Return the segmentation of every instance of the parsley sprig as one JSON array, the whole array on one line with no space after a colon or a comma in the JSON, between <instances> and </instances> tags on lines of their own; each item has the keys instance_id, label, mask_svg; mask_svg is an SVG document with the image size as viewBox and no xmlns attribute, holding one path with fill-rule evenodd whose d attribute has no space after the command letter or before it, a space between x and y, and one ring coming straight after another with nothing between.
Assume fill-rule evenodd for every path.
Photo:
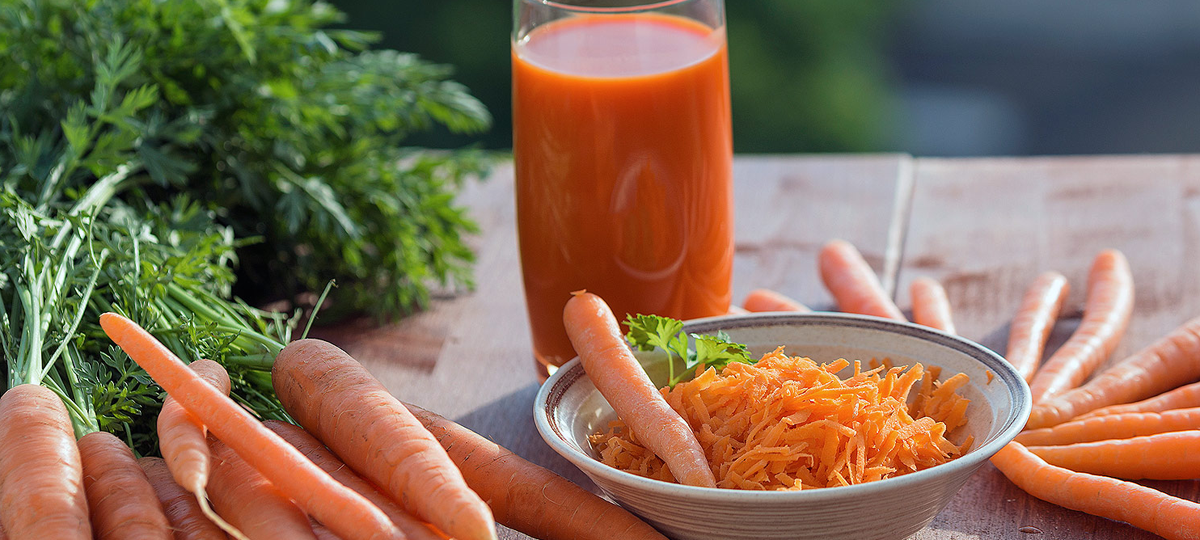
<instances>
[{"instance_id":1,"label":"parsley sprig","mask_svg":"<svg viewBox=\"0 0 1200 540\"><path fill-rule=\"evenodd\" d=\"M684 324L680 320L654 315L639 315L627 315L626 325L629 329L626 337L631 346L643 351L660 349L668 353L668 385L672 387L695 373L697 367L713 368L719 370L734 362L751 364L755 362L750 356L745 345L733 342L729 336L723 332L718 332L716 336L683 332ZM675 373L676 357L682 361L684 367L679 374ZM694 342L694 349L689 347L689 341Z\"/></svg>"}]
</instances>

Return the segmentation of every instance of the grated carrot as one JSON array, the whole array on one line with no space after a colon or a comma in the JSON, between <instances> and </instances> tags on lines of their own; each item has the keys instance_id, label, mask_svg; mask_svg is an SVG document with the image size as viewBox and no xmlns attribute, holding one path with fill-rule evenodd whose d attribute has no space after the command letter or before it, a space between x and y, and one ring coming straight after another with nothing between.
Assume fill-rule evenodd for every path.
<instances>
[{"instance_id":1,"label":"grated carrot","mask_svg":"<svg viewBox=\"0 0 1200 540\"><path fill-rule=\"evenodd\" d=\"M694 379L661 391L668 404L689 423L703 448L720 488L759 490L794 490L860 484L928 468L955 458L971 447L970 437L959 446L946 439L946 434L965 424L968 401L957 393L969 380L963 373L937 383L938 368L925 369L920 363L908 368L872 361L873 368L863 372L861 362L853 362L853 374L843 380L835 373L852 365L844 359L821 365L807 358L786 356L781 347L754 364L731 363L719 373L712 369L697 373ZM670 470L618 420L610 424L607 431L590 437L605 464L644 477L675 482ZM907 398L915 387L917 394L910 405Z\"/></svg>"}]
</instances>

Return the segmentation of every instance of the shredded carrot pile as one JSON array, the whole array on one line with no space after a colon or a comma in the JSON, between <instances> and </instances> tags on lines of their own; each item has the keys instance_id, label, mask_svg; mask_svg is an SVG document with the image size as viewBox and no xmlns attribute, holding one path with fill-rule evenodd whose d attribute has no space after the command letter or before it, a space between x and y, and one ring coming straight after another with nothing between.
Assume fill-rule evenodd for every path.
<instances>
[{"instance_id":1,"label":"shredded carrot pile","mask_svg":"<svg viewBox=\"0 0 1200 540\"><path fill-rule=\"evenodd\" d=\"M712 369L697 374L693 380L661 390L667 401L693 428L721 488L760 490L796 490L857 484L909 473L946 462L964 453L972 441L957 446L944 437L949 431L966 423L967 400L955 393L969 380L961 373L941 383L935 382L937 368L926 371L919 363L910 368L882 366L864 372L856 360L853 375L843 381L835 373L851 365L845 360L820 365L807 358L786 356L780 348L766 355L756 364L731 363L719 373ZM590 437L605 464L641 476L672 482L676 481L661 459L642 446L621 421L613 422L607 432ZM906 402L911 389L922 381L912 405Z\"/></svg>"}]
</instances>

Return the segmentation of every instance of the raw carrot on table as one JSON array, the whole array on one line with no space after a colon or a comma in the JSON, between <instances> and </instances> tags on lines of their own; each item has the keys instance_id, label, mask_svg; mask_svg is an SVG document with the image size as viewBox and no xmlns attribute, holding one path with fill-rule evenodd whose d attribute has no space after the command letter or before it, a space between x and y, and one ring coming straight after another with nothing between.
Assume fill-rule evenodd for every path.
<instances>
[{"instance_id":1,"label":"raw carrot on table","mask_svg":"<svg viewBox=\"0 0 1200 540\"><path fill-rule=\"evenodd\" d=\"M63 401L52 391L40 385L24 384L13 387L0 396L0 457L0 519L8 535L15 539L91 540L93 536L91 528L79 454L72 425Z\"/></svg>"},{"instance_id":2,"label":"raw carrot on table","mask_svg":"<svg viewBox=\"0 0 1200 540\"><path fill-rule=\"evenodd\" d=\"M1048 464L1019 443L1013 442L1002 448L990 461L1013 483L1034 497L1067 508L1118 521L1122 521L1172 540L1193 540L1200 537L1200 504L1172 496L1135 483L1097 475L1075 472Z\"/></svg>"},{"instance_id":3,"label":"raw carrot on table","mask_svg":"<svg viewBox=\"0 0 1200 540\"><path fill-rule=\"evenodd\" d=\"M1051 271L1039 275L1026 291L1016 314L1011 322L1005 358L1028 383L1032 380L1042 359L1045 346L1069 291L1069 284L1064 275Z\"/></svg>"},{"instance_id":4,"label":"raw carrot on table","mask_svg":"<svg viewBox=\"0 0 1200 540\"><path fill-rule=\"evenodd\" d=\"M243 538L240 533L208 507L206 490L209 474L210 459L206 427L168 394L157 419L157 431L161 454L176 483L194 494L201 510L213 522L236 538ZM202 359L187 365L201 378L227 396L230 391L230 380L223 366L213 361Z\"/></svg>"},{"instance_id":5,"label":"raw carrot on table","mask_svg":"<svg viewBox=\"0 0 1200 540\"><path fill-rule=\"evenodd\" d=\"M808 307L797 301L773 290L760 288L752 290L747 296L743 303L743 308L749 312L770 312L774 311L793 312L807 312L811 311Z\"/></svg>"},{"instance_id":6,"label":"raw carrot on table","mask_svg":"<svg viewBox=\"0 0 1200 540\"><path fill-rule=\"evenodd\" d=\"M946 292L940 283L930 278L921 277L913 280L910 285L910 294L912 301L913 322L952 334L956 334L956 330L952 321L950 305Z\"/></svg>"},{"instance_id":7,"label":"raw carrot on table","mask_svg":"<svg viewBox=\"0 0 1200 540\"><path fill-rule=\"evenodd\" d=\"M435 437L462 471L468 484L488 502L500 523L541 540L665 540L664 536L642 521L620 507L598 497L556 474L524 459L491 441L454 422L413 405L405 405Z\"/></svg>"},{"instance_id":8,"label":"raw carrot on table","mask_svg":"<svg viewBox=\"0 0 1200 540\"><path fill-rule=\"evenodd\" d=\"M580 291L573 294L565 306L563 320L569 338L592 382L618 415L647 447L665 462L677 480L686 485L716 488L716 481L703 449L689 426L677 412L670 407L633 355L621 332L616 319L608 305L597 295Z\"/></svg>"},{"instance_id":9,"label":"raw carrot on table","mask_svg":"<svg viewBox=\"0 0 1200 540\"><path fill-rule=\"evenodd\" d=\"M381 511L361 496L337 482L220 391L202 379L150 334L125 317L112 313L106 313L100 316L101 326L110 337L169 394L198 419L215 435L308 513L346 540L404 538L402 534Z\"/></svg>"},{"instance_id":10,"label":"raw carrot on table","mask_svg":"<svg viewBox=\"0 0 1200 540\"><path fill-rule=\"evenodd\" d=\"M891 299L885 294L877 276L854 246L844 240L833 240L824 245L818 256L818 263L822 281L834 298L841 312L870 315L904 321L904 316Z\"/></svg>"},{"instance_id":11,"label":"raw carrot on table","mask_svg":"<svg viewBox=\"0 0 1200 540\"><path fill-rule=\"evenodd\" d=\"M177 484L161 458L153 457L143 457L138 460L156 494L174 533L175 540L226 540L228 535L204 515L194 495Z\"/></svg>"},{"instance_id":12,"label":"raw carrot on table","mask_svg":"<svg viewBox=\"0 0 1200 540\"><path fill-rule=\"evenodd\" d=\"M1084 413L1106 406L1140 400L1200 379L1200 317L1186 323L1144 349L1098 374L1084 385L1033 407L1026 429L1049 427L1072 419Z\"/></svg>"},{"instance_id":13,"label":"raw carrot on table","mask_svg":"<svg viewBox=\"0 0 1200 540\"><path fill-rule=\"evenodd\" d=\"M1127 479L1182 480L1200 478L1200 452L1195 451L1200 445L1200 430L1188 430L1133 437L1126 439L1114 439L1055 446L1028 446L1028 450L1053 465L1075 471Z\"/></svg>"},{"instance_id":14,"label":"raw carrot on table","mask_svg":"<svg viewBox=\"0 0 1200 540\"><path fill-rule=\"evenodd\" d=\"M1200 407L1187 409L1170 410L1161 413L1153 412L1140 413L1136 412L1098 416L1089 418L1080 418L1051 427L1024 431L1014 439L1027 446L1044 446L1070 444L1115 439L1120 439L1171 432L1200 429Z\"/></svg>"},{"instance_id":15,"label":"raw carrot on table","mask_svg":"<svg viewBox=\"0 0 1200 540\"><path fill-rule=\"evenodd\" d=\"M437 441L405 407L359 363L334 345L320 340L307 339L290 343L277 357L272 370L273 386L286 411L305 429L324 443L351 468L378 486L389 496L416 517L432 524L446 534L459 540L492 540L496 538L495 523L490 509L467 485L460 472Z\"/></svg>"},{"instance_id":16,"label":"raw carrot on table","mask_svg":"<svg viewBox=\"0 0 1200 540\"><path fill-rule=\"evenodd\" d=\"M362 495L382 510L405 534L411 540L443 540L447 537L429 525L418 520L407 513L369 482L350 469L320 441L299 426L268 419L264 424L332 476L336 480Z\"/></svg>"},{"instance_id":17,"label":"raw carrot on table","mask_svg":"<svg viewBox=\"0 0 1200 540\"><path fill-rule=\"evenodd\" d=\"M1037 372L1030 383L1034 405L1077 387L1093 373L1110 355L1123 335L1132 312L1134 297L1134 289L1131 272L1127 260L1121 252L1109 249L1097 255L1089 272L1086 298L1082 320L1067 342L1055 352Z\"/></svg>"},{"instance_id":18,"label":"raw carrot on table","mask_svg":"<svg viewBox=\"0 0 1200 540\"><path fill-rule=\"evenodd\" d=\"M208 493L217 512L239 531L252 540L292 539L297 540L315 540L315 535L306 515L280 490L246 462L223 442L210 437L208 440L212 462Z\"/></svg>"},{"instance_id":19,"label":"raw carrot on table","mask_svg":"<svg viewBox=\"0 0 1200 540\"><path fill-rule=\"evenodd\" d=\"M94 535L97 540L115 540L119 539L140 540L170 540L172 536L171 528L155 492L142 468L138 464L131 449L113 434L105 432L92 432L80 438L77 443L79 449L85 489L88 501L89 513Z\"/></svg>"},{"instance_id":20,"label":"raw carrot on table","mask_svg":"<svg viewBox=\"0 0 1200 540\"><path fill-rule=\"evenodd\" d=\"M1079 416L1077 420L1107 415L1133 413L1163 412L1178 409L1184 409L1200 407L1200 382L1183 386L1144 400L1136 402L1109 406L1100 408Z\"/></svg>"}]
</instances>

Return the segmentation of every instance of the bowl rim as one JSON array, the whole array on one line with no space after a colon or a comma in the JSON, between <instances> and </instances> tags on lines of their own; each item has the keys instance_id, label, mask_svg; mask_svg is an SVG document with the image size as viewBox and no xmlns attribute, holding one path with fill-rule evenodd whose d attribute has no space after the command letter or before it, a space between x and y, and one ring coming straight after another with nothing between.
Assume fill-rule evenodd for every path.
<instances>
[{"instance_id":1,"label":"bowl rim","mask_svg":"<svg viewBox=\"0 0 1200 540\"><path fill-rule=\"evenodd\" d=\"M633 488L648 494L683 496L702 501L734 501L746 503L798 503L810 500L825 500L832 497L859 497L925 483L937 477L972 471L1016 437L1027 421L1032 408L1032 394L1026 382L1004 358L987 347L961 337L920 325L872 316L827 312L764 312L702 318L685 321L685 331L692 332L787 324L812 324L888 331L922 339L969 356L985 365L1009 390L1015 406L994 436L959 458L927 469L882 480L854 485L796 491L758 491L712 488L675 484L643 477L612 468L577 449L552 428L548 405L552 391L566 378L564 391L586 375L577 356L564 364L541 385L534 401L534 420L539 434L549 446L588 475Z\"/></svg>"}]
</instances>

